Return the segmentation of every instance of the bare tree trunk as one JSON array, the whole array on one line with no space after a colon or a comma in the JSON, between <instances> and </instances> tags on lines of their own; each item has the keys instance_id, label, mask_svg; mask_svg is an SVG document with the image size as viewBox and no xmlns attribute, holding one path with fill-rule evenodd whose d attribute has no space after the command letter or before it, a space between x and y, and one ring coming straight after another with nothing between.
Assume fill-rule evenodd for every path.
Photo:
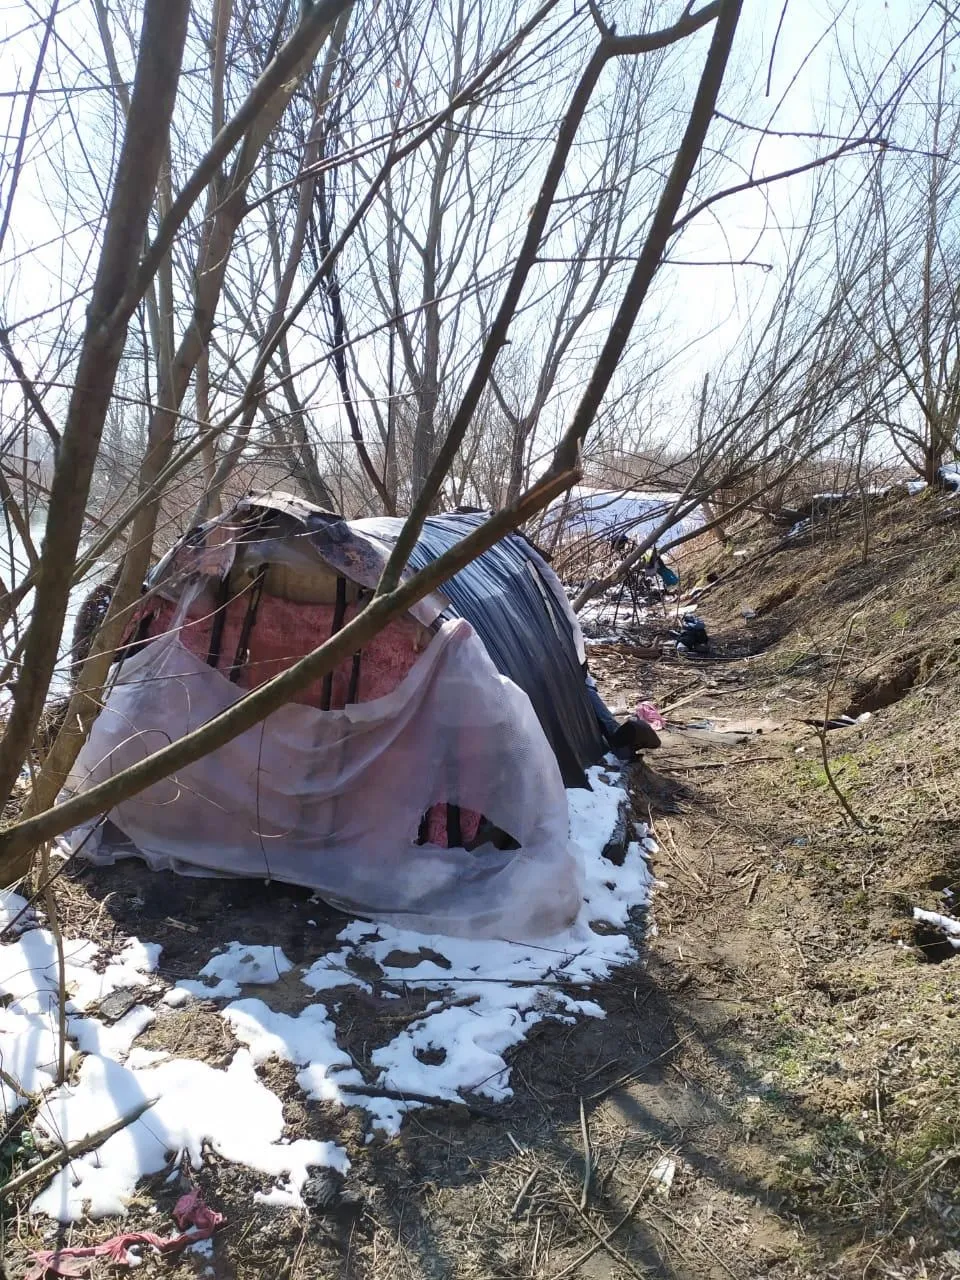
<instances>
[{"instance_id":1,"label":"bare tree trunk","mask_svg":"<svg viewBox=\"0 0 960 1280\"><path fill-rule=\"evenodd\" d=\"M506 499L507 503L513 501L518 493L522 491L524 477L528 437L528 433L526 421L522 419L515 423L511 439L509 464L507 480Z\"/></svg>"},{"instance_id":2,"label":"bare tree trunk","mask_svg":"<svg viewBox=\"0 0 960 1280\"><path fill-rule=\"evenodd\" d=\"M233 240L246 209L245 194L256 160L270 131L289 101L299 80L291 78L268 100L251 123L225 191L215 179L209 190L206 227L199 255L192 320L171 363L162 372L156 407L149 426L147 448L140 468L139 492L143 500L132 522L121 572L106 615L79 676L62 729L31 792L24 813L34 814L53 802L102 704L102 694L112 657L140 591L149 564L162 495L161 478L170 459L180 408L195 368L208 346ZM307 44L298 62L300 76L312 63L329 32L330 27L321 28ZM71 573L76 560L76 543L67 571Z\"/></svg>"},{"instance_id":3,"label":"bare tree trunk","mask_svg":"<svg viewBox=\"0 0 960 1280\"><path fill-rule=\"evenodd\" d=\"M53 480L35 604L13 707L0 747L0 796L9 795L38 724L55 665L95 462L127 333L127 323L108 323L135 280L161 165L164 159L186 35L189 0L145 0L142 34L128 122L119 160L82 347Z\"/></svg>"},{"instance_id":4,"label":"bare tree trunk","mask_svg":"<svg viewBox=\"0 0 960 1280\"><path fill-rule=\"evenodd\" d=\"M367 449L353 396L350 388L346 344L346 326L341 292L336 264L332 264L327 275L325 294L332 322L332 347L331 358L353 442L362 467L382 504L385 515L396 516L395 502L379 474ZM325 178L322 173L316 187L315 202L319 227L319 253L324 260L330 255L332 244L332 203Z\"/></svg>"},{"instance_id":5,"label":"bare tree trunk","mask_svg":"<svg viewBox=\"0 0 960 1280\"><path fill-rule=\"evenodd\" d=\"M335 64L352 10L352 0L347 0L342 11L329 30L325 31L302 66L312 62L328 33L331 38L331 49L325 65L316 106L316 116L305 148L303 166L310 174L301 184L295 226L271 315L261 342L261 353L273 344L280 329L300 266L316 183L315 167L320 154L321 114L325 109ZM213 479L196 509L192 523L202 523L220 501L224 486L239 462L247 443L263 393L262 378L260 387L256 388L228 447L216 469ZM252 171L252 166L267 135L263 130L257 148L250 148L246 170L240 174L244 194ZM294 83L286 87L280 110L274 109L274 119L278 118L293 92ZM271 238L275 259L279 252L279 244L275 232ZM317 474L316 478L325 491L326 504L333 505L329 492ZM306 431L301 409L301 435L306 443ZM285 333L280 342L285 343Z\"/></svg>"}]
</instances>

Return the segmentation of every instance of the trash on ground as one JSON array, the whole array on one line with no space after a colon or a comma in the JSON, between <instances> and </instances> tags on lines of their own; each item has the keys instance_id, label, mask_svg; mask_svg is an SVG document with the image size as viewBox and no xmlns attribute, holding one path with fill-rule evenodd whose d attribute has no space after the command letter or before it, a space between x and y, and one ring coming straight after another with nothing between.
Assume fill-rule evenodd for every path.
<instances>
[{"instance_id":1,"label":"trash on ground","mask_svg":"<svg viewBox=\"0 0 960 1280\"><path fill-rule=\"evenodd\" d=\"M666 727L666 721L656 704L649 700L638 702L636 709L636 716L651 725L657 731Z\"/></svg>"},{"instance_id":2,"label":"trash on ground","mask_svg":"<svg viewBox=\"0 0 960 1280\"><path fill-rule=\"evenodd\" d=\"M677 1168L677 1162L675 1158L665 1155L660 1157L650 1170L649 1179L662 1194L668 1195L673 1184Z\"/></svg>"},{"instance_id":3,"label":"trash on ground","mask_svg":"<svg viewBox=\"0 0 960 1280\"><path fill-rule=\"evenodd\" d=\"M206 1205L199 1191L194 1190L180 1197L172 1212L178 1228L178 1234L164 1237L150 1231L124 1232L94 1246L72 1246L54 1250L36 1251L32 1254L35 1264L26 1274L25 1280L45 1280L49 1277L75 1278L89 1276L95 1259L102 1259L114 1267L138 1267L143 1261L138 1250L144 1245L163 1255L181 1251L209 1239L224 1222L224 1216Z\"/></svg>"},{"instance_id":4,"label":"trash on ground","mask_svg":"<svg viewBox=\"0 0 960 1280\"><path fill-rule=\"evenodd\" d=\"M849 728L869 721L872 717L872 712L866 711L855 717L850 716L845 714L829 718L825 723L822 719L805 718L802 722L820 730L831 730Z\"/></svg>"}]
</instances>

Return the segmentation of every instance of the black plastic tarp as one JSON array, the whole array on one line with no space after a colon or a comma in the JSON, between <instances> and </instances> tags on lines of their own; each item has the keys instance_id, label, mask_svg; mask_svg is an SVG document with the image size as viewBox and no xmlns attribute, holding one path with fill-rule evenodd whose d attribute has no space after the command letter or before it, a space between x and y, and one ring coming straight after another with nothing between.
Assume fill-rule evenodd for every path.
<instances>
[{"instance_id":1,"label":"black plastic tarp","mask_svg":"<svg viewBox=\"0 0 960 1280\"><path fill-rule=\"evenodd\" d=\"M566 786L587 786L583 769L599 760L606 749L579 662L572 626L553 596L553 588L540 569L550 570L520 535L509 535L444 583L440 589L451 602L450 612L467 620L478 633L498 670L527 694L555 754ZM422 569L483 522L483 516L452 514L428 518L410 560L411 568ZM377 520L377 527L394 526L398 533L403 520Z\"/></svg>"}]
</instances>

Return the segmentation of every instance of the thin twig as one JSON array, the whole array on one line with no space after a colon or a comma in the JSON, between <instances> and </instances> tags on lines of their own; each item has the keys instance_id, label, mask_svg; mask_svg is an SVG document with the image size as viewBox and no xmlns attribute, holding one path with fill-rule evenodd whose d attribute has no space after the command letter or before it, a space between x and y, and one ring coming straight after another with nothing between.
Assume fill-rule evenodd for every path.
<instances>
[{"instance_id":1,"label":"thin twig","mask_svg":"<svg viewBox=\"0 0 960 1280\"><path fill-rule=\"evenodd\" d=\"M641 1074L673 1052L696 1034L698 1028L693 1028L682 1036L670 1047L634 1071L623 1075L595 1094L589 1095L588 1100L595 1101L603 1098L621 1086L637 1080Z\"/></svg>"},{"instance_id":2,"label":"thin twig","mask_svg":"<svg viewBox=\"0 0 960 1280\"><path fill-rule=\"evenodd\" d=\"M761 875L761 871L759 869L755 872L746 900L746 905L750 905L754 899Z\"/></svg>"},{"instance_id":3,"label":"thin twig","mask_svg":"<svg viewBox=\"0 0 960 1280\"><path fill-rule=\"evenodd\" d=\"M820 743L823 769L827 780L845 812L854 824L861 830L865 829L865 825L855 812L837 784L830 767L827 746L827 734L831 708L831 700L839 680L843 661L855 621L859 615L859 610L851 616L837 662L833 678L827 691L822 728L818 727L817 732Z\"/></svg>"},{"instance_id":4,"label":"thin twig","mask_svg":"<svg viewBox=\"0 0 960 1280\"><path fill-rule=\"evenodd\" d=\"M511 1212L511 1217L515 1219L519 1216L521 1206L525 1198L539 1175L540 1170L537 1166L528 1176L521 1187L513 1205Z\"/></svg>"},{"instance_id":5,"label":"thin twig","mask_svg":"<svg viewBox=\"0 0 960 1280\"><path fill-rule=\"evenodd\" d=\"M0 1066L0 1081L10 1089L17 1095L25 1099L30 1103L35 1103L37 1100L37 1095L25 1091L21 1083L12 1076Z\"/></svg>"},{"instance_id":6,"label":"thin twig","mask_svg":"<svg viewBox=\"0 0 960 1280\"><path fill-rule=\"evenodd\" d=\"M491 1120L494 1115L493 1111L475 1106L461 1098L450 1098L374 1085L358 1084L344 1084L337 1087L344 1093L375 1097L402 1102L413 1102L425 1105L443 1107L463 1107L472 1115Z\"/></svg>"},{"instance_id":7,"label":"thin twig","mask_svg":"<svg viewBox=\"0 0 960 1280\"><path fill-rule=\"evenodd\" d=\"M564 1194L580 1215L584 1223L590 1231L598 1240L598 1248L603 1247L617 1263L638 1280L644 1280L642 1273L636 1269L626 1256L612 1246L610 1239L612 1232L605 1234L599 1231L586 1214L578 1207L577 1203L565 1185L561 1184Z\"/></svg>"},{"instance_id":8,"label":"thin twig","mask_svg":"<svg viewBox=\"0 0 960 1280\"><path fill-rule=\"evenodd\" d=\"M612 1239L626 1224L637 1208L649 1184L650 1176L648 1172L634 1198L623 1215L615 1225L602 1236L598 1236L598 1240L573 1261L553 1276L549 1280L560 1280L575 1271L593 1256L601 1248L606 1248Z\"/></svg>"},{"instance_id":9,"label":"thin twig","mask_svg":"<svg viewBox=\"0 0 960 1280\"><path fill-rule=\"evenodd\" d=\"M541 1218L538 1214L531 1258L531 1277L536 1275L539 1251L539 1247L541 1234Z\"/></svg>"},{"instance_id":10,"label":"thin twig","mask_svg":"<svg viewBox=\"0 0 960 1280\"><path fill-rule=\"evenodd\" d=\"M783 756L765 755L731 760L687 764L679 762L674 763L673 767L678 770L690 771L694 770L724 768L782 760ZM657 763L671 763L667 760L659 758Z\"/></svg>"},{"instance_id":11,"label":"thin twig","mask_svg":"<svg viewBox=\"0 0 960 1280\"><path fill-rule=\"evenodd\" d=\"M665 816L660 824L667 834L669 844L674 856L674 862L695 879L705 893L709 892L709 887L689 861L680 851L674 839L671 827ZM663 847L661 842L661 852L667 852Z\"/></svg>"},{"instance_id":12,"label":"thin twig","mask_svg":"<svg viewBox=\"0 0 960 1280\"><path fill-rule=\"evenodd\" d=\"M651 1203L658 1213L665 1217L677 1227L693 1237L711 1256L733 1280L739 1280L738 1276L730 1267L711 1247L704 1239L702 1233L695 1232L681 1220L677 1218L658 1203L651 1201Z\"/></svg>"},{"instance_id":13,"label":"thin twig","mask_svg":"<svg viewBox=\"0 0 960 1280\"><path fill-rule=\"evenodd\" d=\"M67 1015L66 1005L67 1003L65 957L62 933L59 922L55 893L49 879L50 843L44 845L41 857L41 879L46 882L44 901L48 925L54 940L57 956L58 1001L57 1007L58 1021L58 1051L56 1084L62 1084L66 1077Z\"/></svg>"}]
</instances>

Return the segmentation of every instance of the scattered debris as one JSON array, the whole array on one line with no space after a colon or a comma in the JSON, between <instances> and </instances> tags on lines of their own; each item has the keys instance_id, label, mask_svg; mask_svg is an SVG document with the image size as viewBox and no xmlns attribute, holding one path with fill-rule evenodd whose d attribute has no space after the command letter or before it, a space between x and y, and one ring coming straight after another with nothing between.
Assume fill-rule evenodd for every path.
<instances>
[{"instance_id":1,"label":"scattered debris","mask_svg":"<svg viewBox=\"0 0 960 1280\"><path fill-rule=\"evenodd\" d=\"M307 1209L316 1214L350 1218L358 1216L363 1210L364 1200L360 1193L346 1188L344 1176L336 1169L322 1169L311 1175L304 1184L301 1190L301 1197Z\"/></svg>"},{"instance_id":2,"label":"scattered debris","mask_svg":"<svg viewBox=\"0 0 960 1280\"><path fill-rule=\"evenodd\" d=\"M848 715L831 716L827 721L806 718L802 722L820 730L832 730L852 727L866 722L872 718L872 712L865 711L855 717Z\"/></svg>"},{"instance_id":3,"label":"scattered debris","mask_svg":"<svg viewBox=\"0 0 960 1280\"><path fill-rule=\"evenodd\" d=\"M32 1254L36 1264L27 1274L24 1280L45 1280L49 1277L81 1278L92 1273L89 1266L77 1266L76 1261L103 1258L112 1266L137 1267L143 1262L138 1250L143 1244L162 1254L172 1254L209 1239L224 1222L223 1215L207 1206L198 1190L194 1190L180 1197L172 1213L179 1230L175 1236L162 1237L151 1231L125 1232L95 1246L70 1247L49 1251L37 1251Z\"/></svg>"},{"instance_id":4,"label":"scattered debris","mask_svg":"<svg viewBox=\"0 0 960 1280\"><path fill-rule=\"evenodd\" d=\"M638 703L636 709L636 716L650 725L655 730L666 728L666 721L654 701L646 700Z\"/></svg>"},{"instance_id":5,"label":"scattered debris","mask_svg":"<svg viewBox=\"0 0 960 1280\"><path fill-rule=\"evenodd\" d=\"M649 1179L664 1196L668 1196L673 1184L677 1169L677 1160L669 1155L663 1155L656 1162L650 1170Z\"/></svg>"}]
</instances>

